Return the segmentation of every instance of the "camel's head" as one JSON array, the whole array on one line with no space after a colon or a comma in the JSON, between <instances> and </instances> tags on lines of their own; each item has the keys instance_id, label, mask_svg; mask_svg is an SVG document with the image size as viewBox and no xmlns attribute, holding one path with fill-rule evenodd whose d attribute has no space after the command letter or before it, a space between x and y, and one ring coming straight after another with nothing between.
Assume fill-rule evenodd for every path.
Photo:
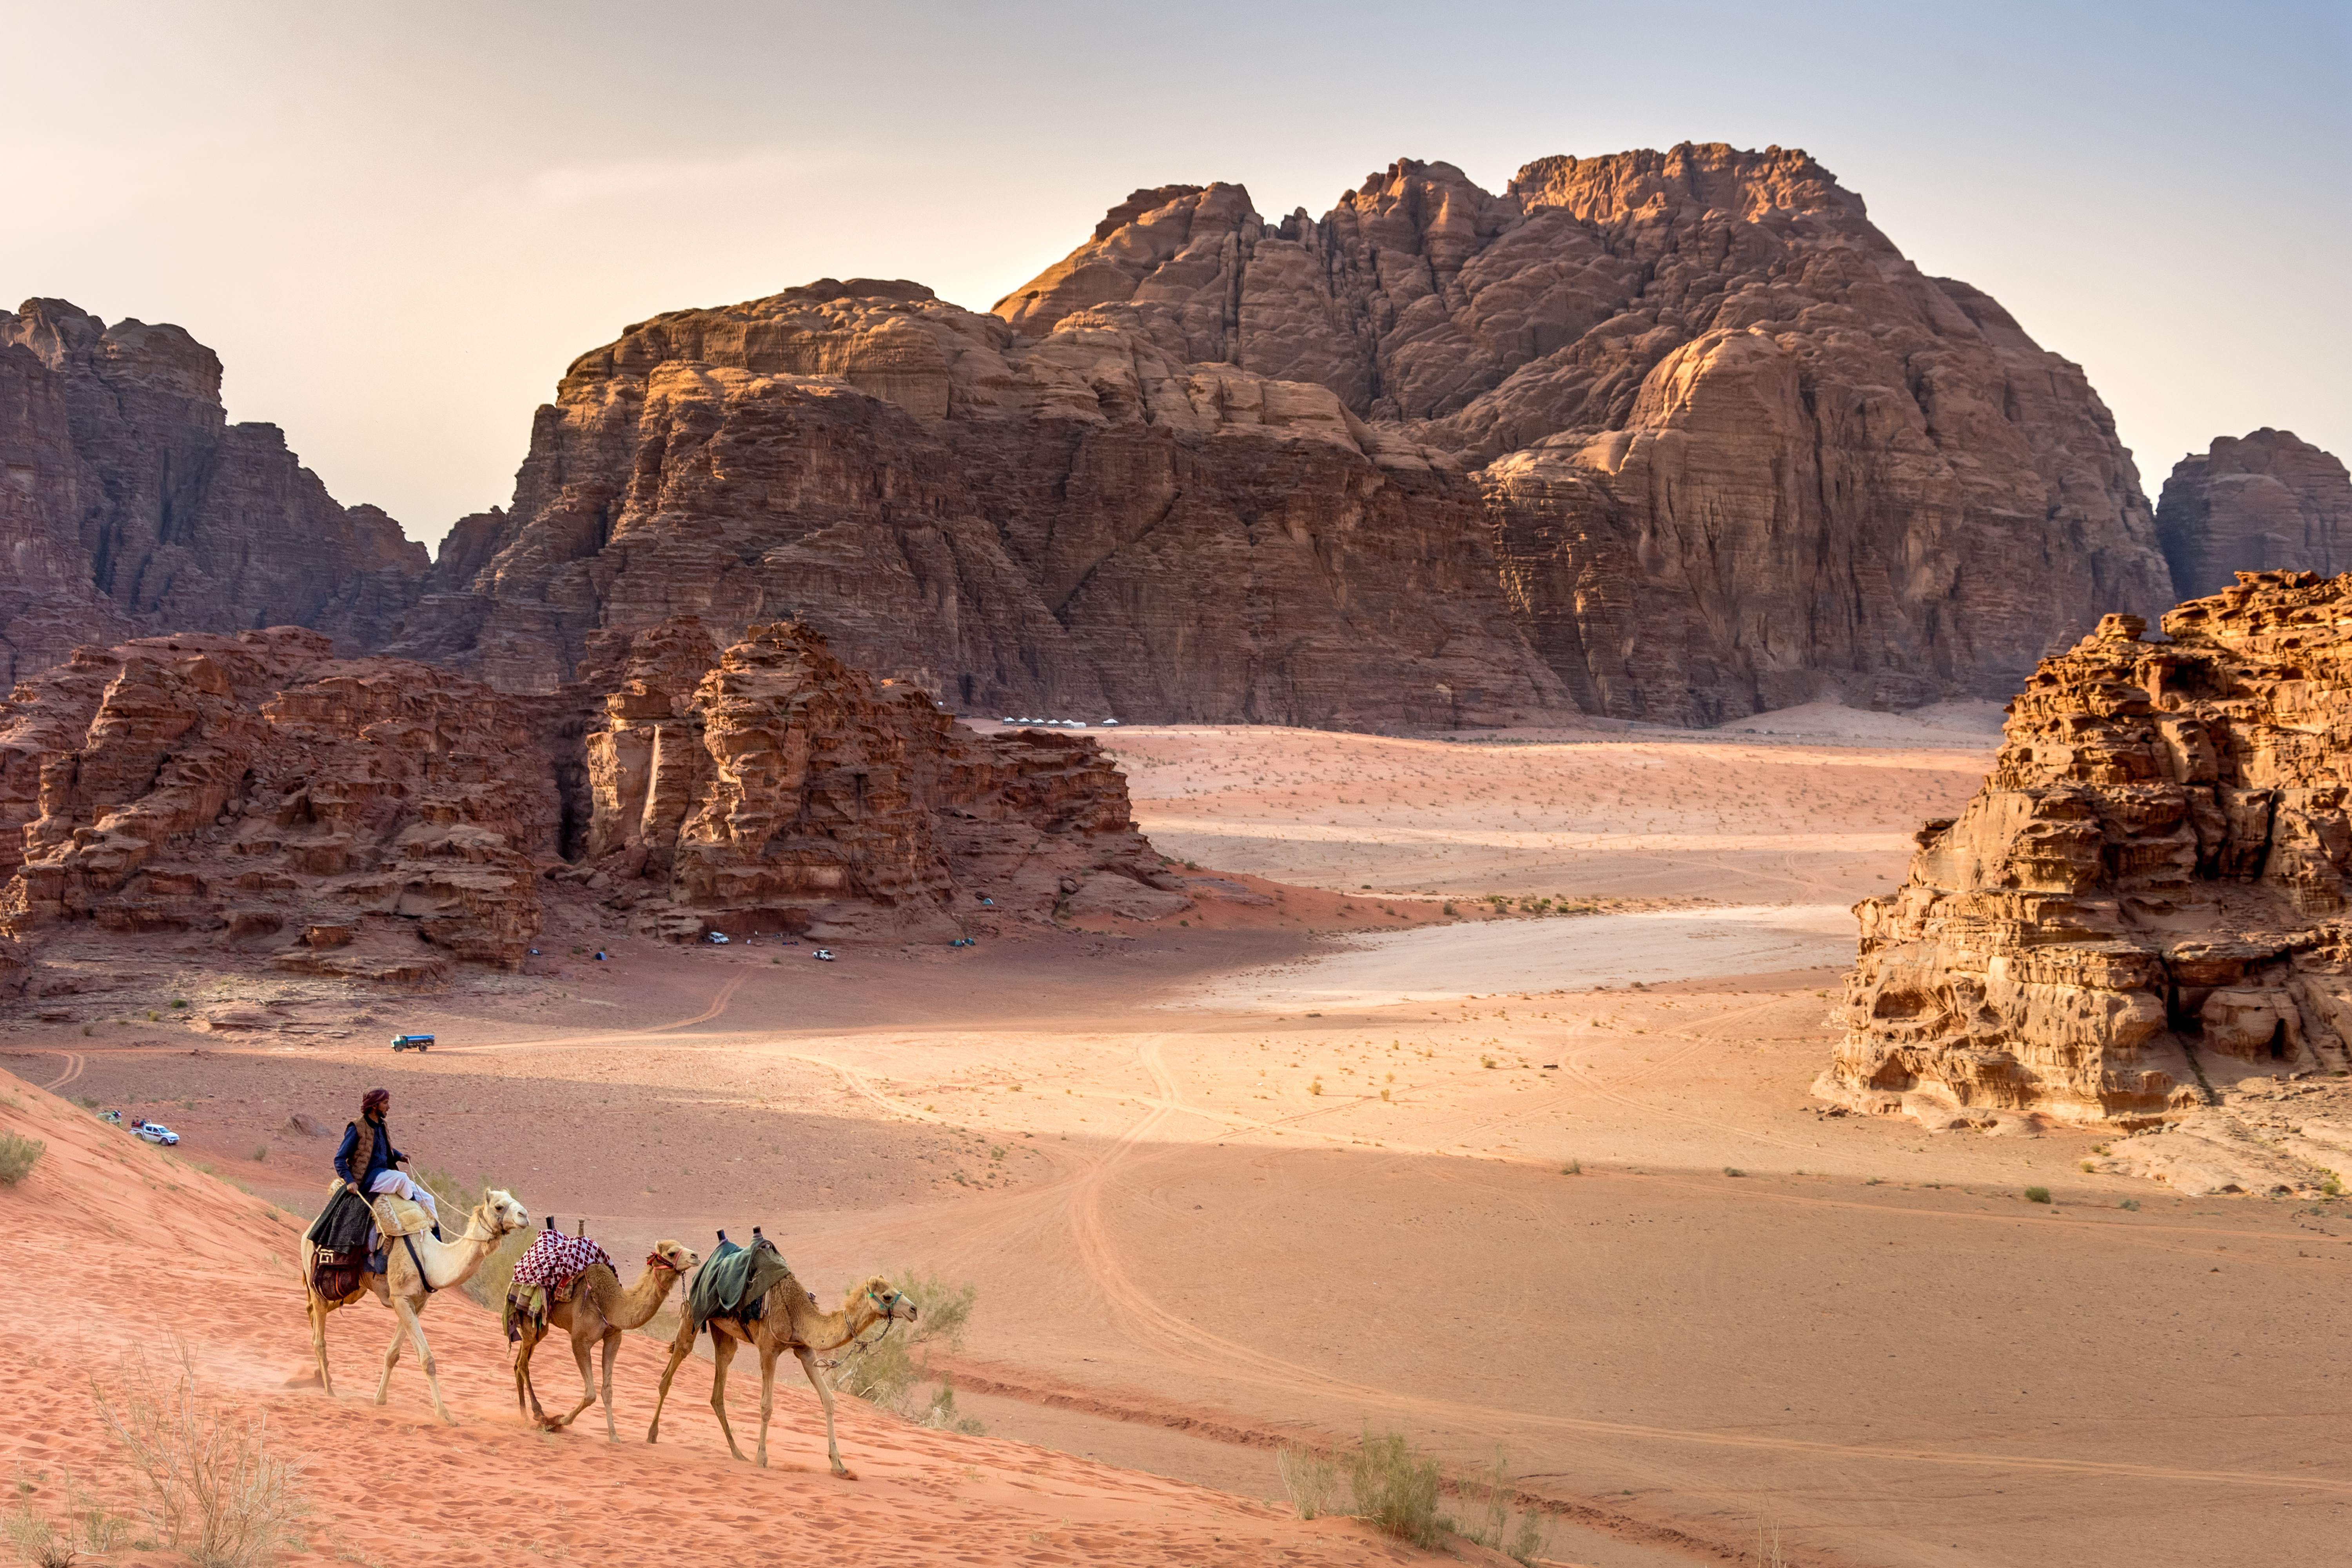
<instances>
[{"instance_id":1,"label":"camel's head","mask_svg":"<svg viewBox=\"0 0 2352 1568\"><path fill-rule=\"evenodd\" d=\"M664 1239L655 1243L648 1259L649 1264L657 1259L667 1268L680 1275L694 1268L701 1259L696 1252L675 1240Z\"/></svg>"},{"instance_id":2,"label":"camel's head","mask_svg":"<svg viewBox=\"0 0 2352 1568\"><path fill-rule=\"evenodd\" d=\"M481 1210L494 1237L500 1237L529 1226L530 1212L508 1191L492 1189L487 1192Z\"/></svg>"},{"instance_id":3,"label":"camel's head","mask_svg":"<svg viewBox=\"0 0 2352 1568\"><path fill-rule=\"evenodd\" d=\"M877 1275L853 1289L848 1305L853 1310L862 1302L869 1306L882 1318L913 1322L919 1314L911 1299L895 1288L884 1278Z\"/></svg>"}]
</instances>

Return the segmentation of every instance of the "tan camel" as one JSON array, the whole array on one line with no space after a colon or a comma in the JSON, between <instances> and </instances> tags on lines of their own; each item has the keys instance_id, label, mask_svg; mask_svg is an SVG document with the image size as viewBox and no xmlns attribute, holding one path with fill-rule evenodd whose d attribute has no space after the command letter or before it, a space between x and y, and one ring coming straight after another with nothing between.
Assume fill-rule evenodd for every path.
<instances>
[{"instance_id":1,"label":"tan camel","mask_svg":"<svg viewBox=\"0 0 2352 1568\"><path fill-rule=\"evenodd\" d=\"M789 1272L764 1295L761 1314L748 1325L738 1317L712 1317L706 1325L712 1335L714 1369L711 1404L735 1458L744 1458L733 1437L724 1407L727 1372L738 1343L751 1344L760 1353L761 1376L761 1426L755 1462L767 1465L767 1439L773 1402L775 1364L780 1352L790 1348L801 1363L824 1405L829 1460L835 1475L855 1479L841 1459L835 1440L834 1394L817 1369L815 1354L846 1345L866 1328L887 1320L911 1321L918 1316L914 1303L878 1275L850 1289L840 1310L822 1314L799 1281ZM647 1437L648 1444L657 1441L660 1414L677 1368L693 1349L698 1331L689 1314L681 1323L660 1383L656 1409Z\"/></svg>"},{"instance_id":2,"label":"tan camel","mask_svg":"<svg viewBox=\"0 0 2352 1568\"><path fill-rule=\"evenodd\" d=\"M610 1440L617 1441L613 1407L613 1376L615 1355L625 1331L641 1327L655 1317L672 1289L700 1261L697 1254L674 1240L657 1240L638 1279L624 1292L614 1269L608 1264L594 1264L581 1276L572 1300L551 1300L543 1324L521 1318L514 1361L518 1402L541 1427L551 1431L562 1429L599 1397L598 1379L592 1371L591 1347L602 1342L602 1396ZM530 1359L540 1340L553 1330L566 1331L583 1381L583 1398L562 1417L550 1417L541 1406L530 1376Z\"/></svg>"},{"instance_id":3,"label":"tan camel","mask_svg":"<svg viewBox=\"0 0 2352 1568\"><path fill-rule=\"evenodd\" d=\"M464 1233L456 1240L444 1243L428 1233L407 1238L416 1247L414 1262L405 1241L390 1238L385 1247L388 1273L363 1275L364 1284L334 1300L320 1297L312 1282L312 1260L318 1247L306 1240L302 1248L301 1268L318 1373L324 1391L333 1394L326 1348L324 1321L328 1313L372 1293L393 1310L399 1323L386 1351L374 1404L383 1405L404 1339L413 1339L428 1384L435 1412L445 1424L457 1425L446 1407L437 1381L437 1369L417 1316L436 1292L457 1287L472 1277L506 1236L529 1225L529 1212L509 1193L494 1189L469 1213Z\"/></svg>"}]
</instances>

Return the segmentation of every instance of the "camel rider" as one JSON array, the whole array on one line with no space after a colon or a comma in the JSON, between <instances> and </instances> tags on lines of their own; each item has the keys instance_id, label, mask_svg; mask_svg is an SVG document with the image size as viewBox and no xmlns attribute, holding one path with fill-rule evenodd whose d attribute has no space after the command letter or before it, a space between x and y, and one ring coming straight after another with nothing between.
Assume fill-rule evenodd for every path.
<instances>
[{"instance_id":1,"label":"camel rider","mask_svg":"<svg viewBox=\"0 0 2352 1568\"><path fill-rule=\"evenodd\" d=\"M394 1195L416 1201L425 1209L438 1235L438 1211L432 1194L405 1173L409 1159L393 1144L386 1123L390 1097L388 1089L377 1088L363 1096L361 1119L349 1124L333 1162L336 1172L352 1188L367 1194Z\"/></svg>"}]
</instances>

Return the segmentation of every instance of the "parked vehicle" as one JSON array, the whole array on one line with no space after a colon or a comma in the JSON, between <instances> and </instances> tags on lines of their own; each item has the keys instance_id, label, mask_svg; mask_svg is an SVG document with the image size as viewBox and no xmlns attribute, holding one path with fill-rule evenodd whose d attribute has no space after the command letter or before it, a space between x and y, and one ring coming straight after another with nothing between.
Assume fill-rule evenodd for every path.
<instances>
[{"instance_id":1,"label":"parked vehicle","mask_svg":"<svg viewBox=\"0 0 2352 1568\"><path fill-rule=\"evenodd\" d=\"M180 1141L179 1136L165 1126L143 1121L134 1121L132 1129L141 1139L152 1143L167 1146L176 1146Z\"/></svg>"},{"instance_id":2,"label":"parked vehicle","mask_svg":"<svg viewBox=\"0 0 2352 1568\"><path fill-rule=\"evenodd\" d=\"M435 1042L435 1036L428 1034L404 1034L392 1037L390 1047L396 1052L413 1048L421 1052L428 1049Z\"/></svg>"},{"instance_id":3,"label":"parked vehicle","mask_svg":"<svg viewBox=\"0 0 2352 1568\"><path fill-rule=\"evenodd\" d=\"M820 948L815 950L812 956L818 961L828 962L835 962L835 956L830 948Z\"/></svg>"}]
</instances>

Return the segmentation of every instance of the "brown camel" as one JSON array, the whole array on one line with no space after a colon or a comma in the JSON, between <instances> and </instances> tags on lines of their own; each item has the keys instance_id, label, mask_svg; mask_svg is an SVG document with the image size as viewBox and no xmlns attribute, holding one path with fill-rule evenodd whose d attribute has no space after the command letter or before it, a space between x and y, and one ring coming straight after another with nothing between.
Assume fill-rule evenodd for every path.
<instances>
[{"instance_id":1,"label":"brown camel","mask_svg":"<svg viewBox=\"0 0 2352 1568\"><path fill-rule=\"evenodd\" d=\"M437 1381L437 1369L417 1316L436 1292L454 1288L470 1279L506 1236L529 1225L529 1213L509 1193L492 1189L468 1215L464 1233L455 1241L438 1241L429 1233L386 1243L387 1273L363 1275L363 1283L345 1296L331 1300L320 1296L313 1282L311 1265L317 1247L306 1240L302 1248L301 1266L317 1368L322 1387L331 1396L333 1392L326 1351L325 1321L328 1313L372 1293L393 1310L399 1322L385 1353L374 1403L383 1405L404 1338L413 1339L426 1378L435 1412L446 1424L457 1425L445 1405ZM406 1241L415 1244L414 1262Z\"/></svg>"},{"instance_id":2,"label":"brown camel","mask_svg":"<svg viewBox=\"0 0 2352 1568\"><path fill-rule=\"evenodd\" d=\"M617 1441L613 1407L613 1370L624 1331L641 1327L655 1317L672 1289L700 1261L697 1254L674 1240L656 1241L637 1280L624 1292L614 1269L608 1264L593 1265L580 1277L572 1300L551 1300L544 1323L519 1319L520 1339L515 1349L514 1364L519 1408L526 1404L532 1418L546 1430L562 1430L598 1398L598 1380L591 1368L591 1347L602 1342L602 1394L610 1441ZM530 1377L530 1359L540 1340L553 1330L566 1331L583 1381L583 1398L562 1417L550 1417L541 1407Z\"/></svg>"},{"instance_id":3,"label":"brown camel","mask_svg":"<svg viewBox=\"0 0 2352 1568\"><path fill-rule=\"evenodd\" d=\"M830 1466L835 1475L855 1479L841 1459L835 1440L834 1394L817 1369L815 1354L845 1346L875 1322L916 1320L915 1304L878 1275L850 1289L840 1310L821 1313L799 1281L789 1272L763 1296L761 1315L747 1324L738 1316L711 1317L707 1325L712 1336L714 1370L711 1404L735 1458L744 1458L733 1437L724 1405L727 1372L738 1343L751 1344L760 1353L761 1378L761 1426L755 1462L765 1468L777 1357L788 1348L795 1354L824 1405ZM681 1323L660 1382L656 1410L646 1440L657 1442L660 1414L677 1368L692 1351L698 1332L689 1314Z\"/></svg>"}]
</instances>

